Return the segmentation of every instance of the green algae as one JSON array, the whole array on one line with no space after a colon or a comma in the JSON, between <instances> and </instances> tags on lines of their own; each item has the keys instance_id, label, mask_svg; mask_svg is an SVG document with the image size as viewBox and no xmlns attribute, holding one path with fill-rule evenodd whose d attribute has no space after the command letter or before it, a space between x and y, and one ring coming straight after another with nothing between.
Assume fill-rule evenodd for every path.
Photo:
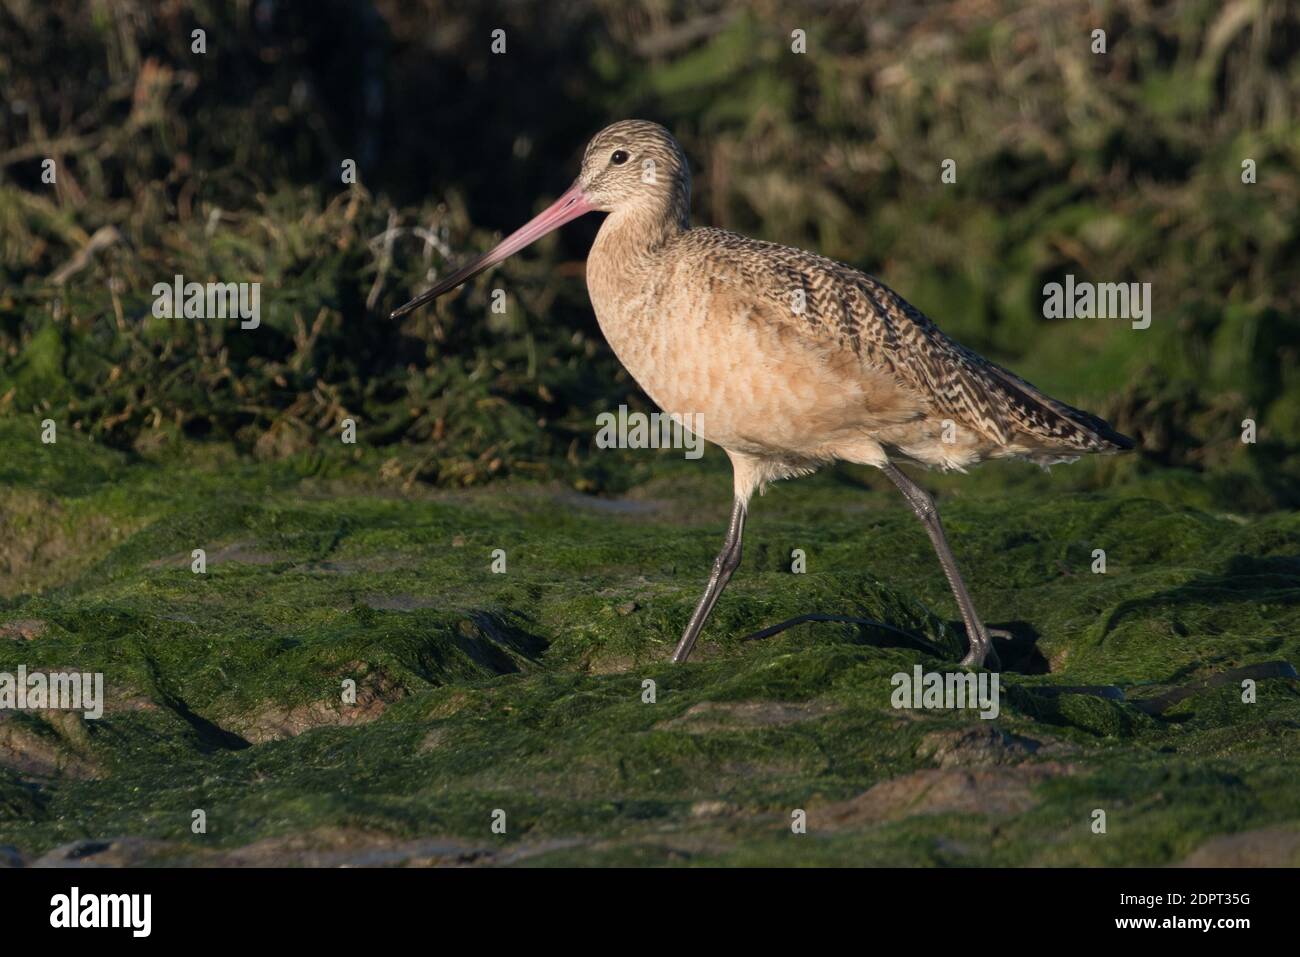
<instances>
[{"instance_id":1,"label":"green algae","mask_svg":"<svg viewBox=\"0 0 1300 957\"><path fill-rule=\"evenodd\" d=\"M0 840L33 857L70 840L128 835L162 840L169 859L342 829L353 835L451 838L532 864L1158 864L1178 862L1211 837L1300 821L1300 693L1293 678L1260 679L1254 705L1235 686L1204 688L1154 716L1134 701L1241 664L1300 659L1300 518L1286 512L1235 518L1139 497L1083 492L996 497L986 473L965 492L941 495L944 518L975 597L990 623L1011 630L1000 715L992 723L949 711L896 711L889 703L894 673L951 669L963 646L955 609L921 528L886 488L837 472L782 486L753 504L745 560L687 667L665 662L716 551L726 511L726 476L715 456L682 482L655 480L620 501L588 499L549 485L505 485L452 495L378 486L363 465L324 481L288 462L140 460L69 441L40 489L68 515L95 515L113 532L88 541L80 562L57 564L0 603L0 622L40 622L34 637L0 639L0 668L102 670L109 690L105 717L73 726L17 714L26 737L0 738ZM958 747L940 762L933 741L990 727L1026 746L1009 766ZM812 611L892 625L810 621L760 641L740 640L760 628ZM1044 686L1120 685L1129 701L1044 692ZM916 784L918 804L880 806L873 788ZM356 682L358 706L339 704L344 681ZM207 812L207 834L190 833L193 809ZM808 834L790 831L795 808L808 812ZM190 570L193 548L208 553L206 575ZM792 549L806 551L807 573L791 572ZM1106 573L1092 572L1093 548L1107 550ZM1096 808L1107 811L1106 834L1089 829ZM506 834L491 831L493 810L506 812ZM496 548L506 550L506 573L491 571ZM32 764L34 739L47 765Z\"/></svg>"}]
</instances>

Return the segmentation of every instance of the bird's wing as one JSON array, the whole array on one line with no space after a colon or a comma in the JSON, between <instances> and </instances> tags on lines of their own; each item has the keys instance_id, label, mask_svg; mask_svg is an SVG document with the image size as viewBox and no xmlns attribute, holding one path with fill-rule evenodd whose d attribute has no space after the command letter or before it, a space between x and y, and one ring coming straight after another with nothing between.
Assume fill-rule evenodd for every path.
<instances>
[{"instance_id":1,"label":"bird's wing","mask_svg":"<svg viewBox=\"0 0 1300 957\"><path fill-rule=\"evenodd\" d=\"M989 361L946 336L932 320L879 280L841 263L808 252L748 238L717 229L692 229L684 234L685 241L697 243L715 281L734 285L774 318L790 324L821 345L833 344L854 351L868 367L893 375L937 412L1003 446L1018 438L1081 451L1103 451L1131 447L1131 442L1100 419L1053 399L1013 373Z\"/></svg>"}]
</instances>

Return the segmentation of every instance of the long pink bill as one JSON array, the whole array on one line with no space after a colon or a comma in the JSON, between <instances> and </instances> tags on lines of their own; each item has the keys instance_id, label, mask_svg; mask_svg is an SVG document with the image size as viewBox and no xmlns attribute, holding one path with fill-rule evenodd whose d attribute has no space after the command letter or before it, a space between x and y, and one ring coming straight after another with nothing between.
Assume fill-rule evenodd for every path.
<instances>
[{"instance_id":1,"label":"long pink bill","mask_svg":"<svg viewBox=\"0 0 1300 957\"><path fill-rule=\"evenodd\" d=\"M390 318L398 318L453 289L485 270L503 261L552 231L593 210L576 181L556 202L488 252L439 281L430 289L392 312Z\"/></svg>"}]
</instances>

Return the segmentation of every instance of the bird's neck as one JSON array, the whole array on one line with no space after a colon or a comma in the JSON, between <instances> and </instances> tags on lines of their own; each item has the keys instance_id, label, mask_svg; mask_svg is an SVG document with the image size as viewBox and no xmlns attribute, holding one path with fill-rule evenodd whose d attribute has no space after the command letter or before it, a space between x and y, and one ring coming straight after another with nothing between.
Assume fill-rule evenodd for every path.
<instances>
[{"instance_id":1,"label":"bird's neck","mask_svg":"<svg viewBox=\"0 0 1300 957\"><path fill-rule=\"evenodd\" d=\"M627 341L646 317L639 314L643 291L656 283L674 239L688 231L689 223L686 207L657 209L648 205L625 207L611 211L602 224L587 260L586 277L589 294L601 328L616 353L625 358L632 347Z\"/></svg>"},{"instance_id":2,"label":"bird's neck","mask_svg":"<svg viewBox=\"0 0 1300 957\"><path fill-rule=\"evenodd\" d=\"M587 260L586 274L588 290L601 327L616 352L621 354L619 345L636 324L636 304L639 300L638 290L653 284L664 263L664 256L674 239L689 230L689 191L675 191L673 195L664 196L661 201L621 207L610 212L602 224Z\"/></svg>"},{"instance_id":3,"label":"bird's neck","mask_svg":"<svg viewBox=\"0 0 1300 957\"><path fill-rule=\"evenodd\" d=\"M685 189L675 189L654 201L613 210L602 225L598 238L613 251L617 250L620 256L632 256L653 252L689 228L689 192Z\"/></svg>"}]
</instances>

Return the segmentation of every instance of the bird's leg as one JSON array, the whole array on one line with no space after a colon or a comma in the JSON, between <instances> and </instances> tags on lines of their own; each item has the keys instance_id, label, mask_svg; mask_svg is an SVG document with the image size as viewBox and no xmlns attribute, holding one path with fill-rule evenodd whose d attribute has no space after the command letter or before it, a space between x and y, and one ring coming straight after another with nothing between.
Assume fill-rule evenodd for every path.
<instances>
[{"instance_id":1,"label":"bird's leg","mask_svg":"<svg viewBox=\"0 0 1300 957\"><path fill-rule=\"evenodd\" d=\"M734 504L724 544L713 564L712 571L705 591L694 611L672 656L672 662L679 663L686 661L704 624L722 592L741 560L742 550L742 540L746 511L745 503L737 497Z\"/></svg>"},{"instance_id":2,"label":"bird's leg","mask_svg":"<svg viewBox=\"0 0 1300 957\"><path fill-rule=\"evenodd\" d=\"M986 664L992 671L1000 668L998 657L992 646L988 633L975 610L973 602L958 569L944 532L937 509L930 495L895 466L887 463L881 469L899 488L928 533L949 583L966 627L970 648L962 663L968 665L980 666Z\"/></svg>"}]
</instances>

